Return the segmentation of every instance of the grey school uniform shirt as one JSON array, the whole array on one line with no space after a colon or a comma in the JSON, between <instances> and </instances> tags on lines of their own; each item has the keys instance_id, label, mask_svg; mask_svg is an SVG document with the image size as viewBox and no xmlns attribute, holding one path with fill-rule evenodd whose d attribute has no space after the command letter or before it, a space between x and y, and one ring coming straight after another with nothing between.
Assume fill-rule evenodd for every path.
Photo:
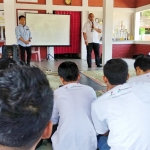
<instances>
[{"instance_id":1,"label":"grey school uniform shirt","mask_svg":"<svg viewBox=\"0 0 150 150\"><path fill-rule=\"evenodd\" d=\"M30 40L28 39L33 37L31 37L31 33L29 27L25 25L26 26L24 26L20 24L16 27L15 32L16 36L18 45L20 45L24 47L26 47L30 46L30 44L26 44L20 40L18 39L21 37L25 40Z\"/></svg>"}]
</instances>

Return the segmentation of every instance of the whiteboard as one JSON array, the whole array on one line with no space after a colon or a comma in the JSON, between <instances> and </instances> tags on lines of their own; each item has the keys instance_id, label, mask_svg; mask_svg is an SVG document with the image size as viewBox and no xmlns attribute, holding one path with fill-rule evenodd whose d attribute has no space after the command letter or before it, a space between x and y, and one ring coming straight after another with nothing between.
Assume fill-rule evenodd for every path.
<instances>
[{"instance_id":1,"label":"whiteboard","mask_svg":"<svg viewBox=\"0 0 150 150\"><path fill-rule=\"evenodd\" d=\"M26 24L29 28L32 36L31 45L36 46L57 46L70 45L70 15L66 15L48 14L44 14L30 13L26 13Z\"/></svg>"}]
</instances>

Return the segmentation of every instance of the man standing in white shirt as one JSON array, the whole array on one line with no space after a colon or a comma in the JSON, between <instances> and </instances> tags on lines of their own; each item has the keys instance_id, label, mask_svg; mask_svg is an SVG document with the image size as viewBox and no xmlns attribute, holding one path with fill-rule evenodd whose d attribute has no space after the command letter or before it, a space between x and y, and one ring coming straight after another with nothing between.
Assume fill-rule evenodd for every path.
<instances>
[{"instance_id":1,"label":"man standing in white shirt","mask_svg":"<svg viewBox=\"0 0 150 150\"><path fill-rule=\"evenodd\" d=\"M135 82L139 81L146 82L150 82L150 56L145 56L143 55L139 57L135 60L134 66L136 73L137 76L133 77L130 78L128 82Z\"/></svg>"},{"instance_id":2,"label":"man standing in white shirt","mask_svg":"<svg viewBox=\"0 0 150 150\"><path fill-rule=\"evenodd\" d=\"M94 21L94 14L92 13L90 13L88 17L89 21L86 23L85 24L82 30L83 31L83 35L86 46L87 52L87 60L88 68L91 68L91 56L92 50L94 50L95 58L95 62L97 66L97 67L101 67L99 59L100 57L99 53L100 47L99 41L100 41L99 37L99 33L101 33L100 24Z\"/></svg>"},{"instance_id":3,"label":"man standing in white shirt","mask_svg":"<svg viewBox=\"0 0 150 150\"><path fill-rule=\"evenodd\" d=\"M20 17L19 15L19 24L16 28L15 30L16 36L20 50L21 54L21 62L22 60L25 64L25 50L27 53L27 65L31 66L30 65L31 55L31 48L30 44L31 40L32 39L30 30L28 26L26 26L26 20L25 16L21 15Z\"/></svg>"},{"instance_id":4,"label":"man standing in white shirt","mask_svg":"<svg viewBox=\"0 0 150 150\"><path fill-rule=\"evenodd\" d=\"M78 83L78 81L80 77L79 71L77 65L73 62L68 61L60 64L58 68L58 73L63 84L63 86L59 88L54 91L54 105L51 120L53 124L58 124L57 130L55 132L52 136L51 141L52 139L52 144L53 150L96 150L97 146L97 142L96 133L92 122L91 115L91 104L96 98L96 94L94 90L90 87L89 86Z\"/></svg>"},{"instance_id":5,"label":"man standing in white shirt","mask_svg":"<svg viewBox=\"0 0 150 150\"><path fill-rule=\"evenodd\" d=\"M126 62L120 59L110 59L104 66L104 80L107 85L107 92L100 97L95 101L93 102L92 107L92 117L95 128L98 134L108 134L108 144L110 147L109 149L108 145L106 150L112 149L110 150L150 150L150 129L149 131L150 123L150 116L149 118L150 110L150 83L146 82L126 83L128 76L128 67ZM100 150L104 150L103 148L107 145L106 140L102 142L103 136L99 139L98 148L99 146Z\"/></svg>"}]
</instances>

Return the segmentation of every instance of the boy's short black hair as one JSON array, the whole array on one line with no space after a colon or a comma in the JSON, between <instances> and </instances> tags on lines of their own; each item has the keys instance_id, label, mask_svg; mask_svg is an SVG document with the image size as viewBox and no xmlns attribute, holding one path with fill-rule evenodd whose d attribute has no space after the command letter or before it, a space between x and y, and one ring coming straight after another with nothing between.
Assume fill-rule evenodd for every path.
<instances>
[{"instance_id":1,"label":"boy's short black hair","mask_svg":"<svg viewBox=\"0 0 150 150\"><path fill-rule=\"evenodd\" d=\"M126 62L124 60L120 59L112 59L108 61L107 61L105 65L104 66L103 70L104 72L104 76L106 76L108 80L111 85L117 85L126 83L127 78L128 74L128 66Z\"/></svg>"},{"instance_id":2,"label":"boy's short black hair","mask_svg":"<svg viewBox=\"0 0 150 150\"><path fill-rule=\"evenodd\" d=\"M10 147L15 150L17 149L22 150L27 150L31 148L40 138L51 117L53 105L53 92L49 86L49 83L44 73L39 69L35 67L31 67L21 66L16 65L8 69L0 71L0 145L7 146L5 147Z\"/></svg>"},{"instance_id":3,"label":"boy's short black hair","mask_svg":"<svg viewBox=\"0 0 150 150\"><path fill-rule=\"evenodd\" d=\"M76 81L78 79L79 71L78 67L74 62L68 61L64 61L66 62L61 63L58 68L58 72L59 76L63 78L64 80L68 82L71 81Z\"/></svg>"},{"instance_id":4,"label":"boy's short black hair","mask_svg":"<svg viewBox=\"0 0 150 150\"><path fill-rule=\"evenodd\" d=\"M0 70L3 70L9 68L14 65L17 64L16 61L10 58L0 58Z\"/></svg>"},{"instance_id":5,"label":"boy's short black hair","mask_svg":"<svg viewBox=\"0 0 150 150\"><path fill-rule=\"evenodd\" d=\"M137 58L134 63L134 66L135 70L137 66L138 67L145 72L145 71L150 70L150 56L146 56L142 55L138 57Z\"/></svg>"},{"instance_id":6,"label":"boy's short black hair","mask_svg":"<svg viewBox=\"0 0 150 150\"><path fill-rule=\"evenodd\" d=\"M21 18L25 18L26 20L26 17L24 15L20 15L19 17L19 21Z\"/></svg>"}]
</instances>

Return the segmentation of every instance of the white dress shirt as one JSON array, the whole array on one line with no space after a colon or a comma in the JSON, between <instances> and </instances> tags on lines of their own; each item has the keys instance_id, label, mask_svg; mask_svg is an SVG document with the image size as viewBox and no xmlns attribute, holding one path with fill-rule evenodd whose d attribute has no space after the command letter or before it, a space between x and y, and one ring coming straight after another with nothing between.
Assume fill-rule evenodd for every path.
<instances>
[{"instance_id":1,"label":"white dress shirt","mask_svg":"<svg viewBox=\"0 0 150 150\"><path fill-rule=\"evenodd\" d=\"M83 27L82 32L86 33L87 37L88 44L89 43L99 43L100 39L99 38L99 33L95 30L94 29L92 33L91 30L92 26L92 22L90 21L89 21L86 23L85 24ZM98 29L101 29L100 24L96 22L93 22L94 23L94 27Z\"/></svg>"},{"instance_id":2,"label":"white dress shirt","mask_svg":"<svg viewBox=\"0 0 150 150\"><path fill-rule=\"evenodd\" d=\"M136 76L129 78L128 82L140 82L138 81L146 82L150 82L150 72L142 75Z\"/></svg>"},{"instance_id":3,"label":"white dress shirt","mask_svg":"<svg viewBox=\"0 0 150 150\"><path fill-rule=\"evenodd\" d=\"M71 83L61 87L54 91L54 106L52 115L51 120L53 124L57 124L59 120L59 123L57 129L57 130L52 136L52 140L53 150L96 150L97 145L96 132L93 125L91 117L91 104L96 98L96 94L94 90L91 87L77 83Z\"/></svg>"},{"instance_id":4,"label":"white dress shirt","mask_svg":"<svg viewBox=\"0 0 150 150\"><path fill-rule=\"evenodd\" d=\"M121 85L118 86L107 92L100 97L95 101L93 102L92 107L92 117L94 125L96 130L98 134L103 134L110 130L108 138L108 144L111 148L111 150L150 150L150 115L149 117L150 111L150 83L146 82L140 82L134 83L136 82L132 83L128 83Z\"/></svg>"}]
</instances>

